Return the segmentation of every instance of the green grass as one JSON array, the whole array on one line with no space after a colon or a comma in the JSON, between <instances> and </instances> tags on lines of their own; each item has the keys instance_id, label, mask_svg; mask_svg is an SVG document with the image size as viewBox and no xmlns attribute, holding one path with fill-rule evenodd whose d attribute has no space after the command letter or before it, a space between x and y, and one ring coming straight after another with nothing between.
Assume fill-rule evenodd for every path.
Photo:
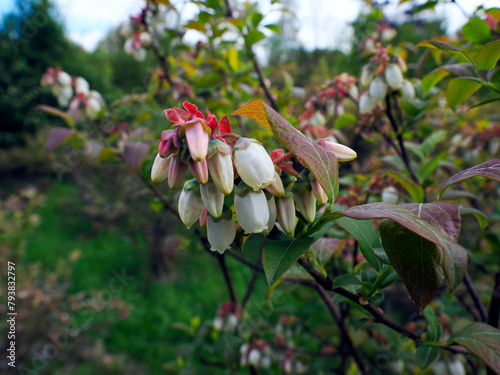
<instances>
[{"instance_id":1,"label":"green grass","mask_svg":"<svg viewBox=\"0 0 500 375\"><path fill-rule=\"evenodd\" d=\"M162 364L176 359L181 343L190 343L191 336L171 326L175 321L189 325L191 317L199 316L202 322L211 322L221 302L228 300L228 293L221 273L215 259L193 244L190 249L181 249L170 266L175 276L167 282L149 281L147 254L140 254L128 240L110 229L94 233L90 220L82 215L67 215L64 205L69 201L78 202L78 187L69 183L55 182L47 195L46 203L39 211L41 223L27 238L27 249L23 262L41 262L45 269L54 270L59 260L66 257L77 248L82 254L73 264L71 293L92 290L107 293L114 278L113 269L119 273L124 269L126 274L135 278L117 292L119 298L134 306L127 318L123 320L101 313L95 320L109 323L104 337L90 331L85 334L102 338L107 351L116 354L122 354L148 368L148 374L164 374ZM251 276L251 269L240 266L235 260L228 260L236 292L241 299L245 291L245 286ZM265 300L266 291L264 278L260 276L257 285L260 300ZM75 373L88 373L87 368L94 366L86 360ZM101 373L97 368L92 373Z\"/></svg>"}]
</instances>

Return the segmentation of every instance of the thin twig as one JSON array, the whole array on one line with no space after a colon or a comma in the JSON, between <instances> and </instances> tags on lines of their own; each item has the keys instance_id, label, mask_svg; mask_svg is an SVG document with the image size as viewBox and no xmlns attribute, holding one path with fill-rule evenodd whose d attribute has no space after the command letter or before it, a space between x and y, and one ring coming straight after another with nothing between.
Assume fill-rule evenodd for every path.
<instances>
[{"instance_id":1,"label":"thin twig","mask_svg":"<svg viewBox=\"0 0 500 375\"><path fill-rule=\"evenodd\" d=\"M226 11L226 17L229 18L233 18L233 14L231 6L229 0L223 0L225 1Z\"/></svg>"},{"instance_id":2,"label":"thin twig","mask_svg":"<svg viewBox=\"0 0 500 375\"><path fill-rule=\"evenodd\" d=\"M479 296L472 283L468 274L469 273L466 273L463 280L466 287L473 301L474 305L478 311L482 322L486 322L488 319L488 315L486 310L482 302L481 301Z\"/></svg>"},{"instance_id":3,"label":"thin twig","mask_svg":"<svg viewBox=\"0 0 500 375\"><path fill-rule=\"evenodd\" d=\"M271 106L275 111L279 113L279 111L275 101L270 92L265 82L263 74L259 63L255 55L251 50L251 54L252 62L255 70L258 76L259 82L259 83L265 94L265 95Z\"/></svg>"},{"instance_id":4,"label":"thin twig","mask_svg":"<svg viewBox=\"0 0 500 375\"><path fill-rule=\"evenodd\" d=\"M488 324L496 328L500 327L499 326L500 312L500 270L495 275L495 284L493 290L492 296L489 309Z\"/></svg>"},{"instance_id":5,"label":"thin twig","mask_svg":"<svg viewBox=\"0 0 500 375\"><path fill-rule=\"evenodd\" d=\"M217 258L223 273L228 290L230 298L230 300L236 304L237 301L235 292L231 277L227 266L225 261L225 257L223 254L213 253Z\"/></svg>"}]
</instances>

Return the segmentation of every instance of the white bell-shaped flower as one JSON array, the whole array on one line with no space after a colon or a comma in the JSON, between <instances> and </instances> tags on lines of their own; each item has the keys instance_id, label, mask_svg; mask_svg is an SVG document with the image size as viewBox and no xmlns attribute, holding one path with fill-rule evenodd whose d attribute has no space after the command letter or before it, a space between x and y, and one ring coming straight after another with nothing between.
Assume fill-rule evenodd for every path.
<instances>
[{"instance_id":1,"label":"white bell-shaped flower","mask_svg":"<svg viewBox=\"0 0 500 375\"><path fill-rule=\"evenodd\" d=\"M85 79L81 77L77 77L75 81L75 90L76 94L82 94L87 95L90 93L90 89L89 84Z\"/></svg>"},{"instance_id":2,"label":"white bell-shaped flower","mask_svg":"<svg viewBox=\"0 0 500 375\"><path fill-rule=\"evenodd\" d=\"M242 182L238 187L234 197L235 210L238 222L246 234L251 233L260 233L267 229L267 225L269 218L269 211L266 197L263 191L261 190L254 191L244 184Z\"/></svg>"},{"instance_id":3,"label":"white bell-shaped flower","mask_svg":"<svg viewBox=\"0 0 500 375\"><path fill-rule=\"evenodd\" d=\"M248 355L248 364L255 367L259 367L260 366L261 354L259 350L257 349L252 349Z\"/></svg>"},{"instance_id":4,"label":"white bell-shaped flower","mask_svg":"<svg viewBox=\"0 0 500 375\"><path fill-rule=\"evenodd\" d=\"M231 211L227 207L220 219L215 219L209 215L207 217L207 237L209 242L211 246L211 250L219 252L221 254L223 254L225 250L229 249L236 236L236 227L234 218Z\"/></svg>"},{"instance_id":5,"label":"white bell-shaped flower","mask_svg":"<svg viewBox=\"0 0 500 375\"><path fill-rule=\"evenodd\" d=\"M165 180L168 176L170 160L170 158L162 158L158 153L155 158L152 168L151 173L151 179L153 182L157 182L157 183Z\"/></svg>"},{"instance_id":6,"label":"white bell-shaped flower","mask_svg":"<svg viewBox=\"0 0 500 375\"><path fill-rule=\"evenodd\" d=\"M217 187L225 196L232 192L234 183L234 173L231 153L232 151L230 146L219 140L212 140L209 144L207 162L210 175L214 183Z\"/></svg>"},{"instance_id":7,"label":"white bell-shaped flower","mask_svg":"<svg viewBox=\"0 0 500 375\"><path fill-rule=\"evenodd\" d=\"M386 68L385 73L385 77L387 84L393 88L397 89L402 87L404 79L403 76L401 69L397 64L391 63Z\"/></svg>"},{"instance_id":8,"label":"white bell-shaped flower","mask_svg":"<svg viewBox=\"0 0 500 375\"><path fill-rule=\"evenodd\" d=\"M348 92L349 96L355 100L358 100L359 98L359 92L358 87L354 84L353 83L350 87Z\"/></svg>"},{"instance_id":9,"label":"white bell-shaped flower","mask_svg":"<svg viewBox=\"0 0 500 375\"><path fill-rule=\"evenodd\" d=\"M387 84L382 77L378 77L372 81L369 87L369 93L372 100L376 102L384 100L385 97L387 93Z\"/></svg>"},{"instance_id":10,"label":"white bell-shaped flower","mask_svg":"<svg viewBox=\"0 0 500 375\"><path fill-rule=\"evenodd\" d=\"M223 210L224 202L224 195L216 186L213 181L209 181L205 184L200 186L201 196L206 207L211 216L217 218L221 216Z\"/></svg>"},{"instance_id":11,"label":"white bell-shaped flower","mask_svg":"<svg viewBox=\"0 0 500 375\"><path fill-rule=\"evenodd\" d=\"M382 201L388 203L397 204L399 199L399 194L397 190L393 187L391 186L383 189L382 194Z\"/></svg>"},{"instance_id":12,"label":"white bell-shaped flower","mask_svg":"<svg viewBox=\"0 0 500 375\"><path fill-rule=\"evenodd\" d=\"M269 218L267 222L267 228L263 231L264 235L268 235L271 231L274 228L277 217L277 211L276 204L274 196L269 193L265 193L267 198L267 194L269 196L267 200L267 204L269 213Z\"/></svg>"},{"instance_id":13,"label":"white bell-shaped flower","mask_svg":"<svg viewBox=\"0 0 500 375\"><path fill-rule=\"evenodd\" d=\"M404 101L412 101L415 97L415 90L412 83L408 80L404 80L404 82L401 88L401 100Z\"/></svg>"},{"instance_id":14,"label":"white bell-shaped flower","mask_svg":"<svg viewBox=\"0 0 500 375\"><path fill-rule=\"evenodd\" d=\"M141 43L142 46L146 47L150 45L152 41L152 37L150 33L148 32L141 32L139 35L139 39Z\"/></svg>"},{"instance_id":15,"label":"white bell-shaped flower","mask_svg":"<svg viewBox=\"0 0 500 375\"><path fill-rule=\"evenodd\" d=\"M68 106L69 102L73 95L73 90L71 86L62 86L57 88L57 98L58 104L60 107L64 107Z\"/></svg>"},{"instance_id":16,"label":"white bell-shaped flower","mask_svg":"<svg viewBox=\"0 0 500 375\"><path fill-rule=\"evenodd\" d=\"M364 93L360 98L359 103L359 110L360 114L366 114L371 113L374 108L375 108L375 104L368 93Z\"/></svg>"},{"instance_id":17,"label":"white bell-shaped flower","mask_svg":"<svg viewBox=\"0 0 500 375\"><path fill-rule=\"evenodd\" d=\"M189 228L198 221L198 219L202 213L205 207L200 195L200 186L198 182L194 179L185 183L182 191L179 198L178 205L178 211L182 222Z\"/></svg>"},{"instance_id":18,"label":"white bell-shaped flower","mask_svg":"<svg viewBox=\"0 0 500 375\"><path fill-rule=\"evenodd\" d=\"M72 83L71 77L69 74L63 71L62 71L58 73L57 79L58 83L62 86L71 86L71 81Z\"/></svg>"},{"instance_id":19,"label":"white bell-shaped flower","mask_svg":"<svg viewBox=\"0 0 500 375\"><path fill-rule=\"evenodd\" d=\"M267 186L275 180L275 170L274 165L269 155L260 142L253 139L245 138L241 137L234 146L234 162L239 175L245 184L249 186L256 191Z\"/></svg>"}]
</instances>

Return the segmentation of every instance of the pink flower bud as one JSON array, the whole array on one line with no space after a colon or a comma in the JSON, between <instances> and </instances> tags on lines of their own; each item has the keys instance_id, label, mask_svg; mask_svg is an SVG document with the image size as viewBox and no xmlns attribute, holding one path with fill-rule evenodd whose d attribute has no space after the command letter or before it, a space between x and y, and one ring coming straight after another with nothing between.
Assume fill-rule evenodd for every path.
<instances>
[{"instance_id":1,"label":"pink flower bud","mask_svg":"<svg viewBox=\"0 0 500 375\"><path fill-rule=\"evenodd\" d=\"M353 160L357 157L357 153L355 151L348 147L339 143L331 142L327 137L318 141L318 143L328 151L334 153L338 161L344 162Z\"/></svg>"},{"instance_id":2,"label":"pink flower bud","mask_svg":"<svg viewBox=\"0 0 500 375\"><path fill-rule=\"evenodd\" d=\"M169 129L162 132L158 151L161 156L165 158L169 156L176 151L182 146L182 141L179 139L177 130L173 129Z\"/></svg>"},{"instance_id":3,"label":"pink flower bud","mask_svg":"<svg viewBox=\"0 0 500 375\"><path fill-rule=\"evenodd\" d=\"M283 183L278 173L276 171L275 173L275 178L274 182L273 182L265 188L268 192L276 196L281 196L285 193Z\"/></svg>"},{"instance_id":4,"label":"pink flower bud","mask_svg":"<svg viewBox=\"0 0 500 375\"><path fill-rule=\"evenodd\" d=\"M221 192L219 190L213 182L214 181L210 181L205 184L200 186L201 194L204 204L211 216L216 218L220 217L223 211L224 201L224 194Z\"/></svg>"},{"instance_id":5,"label":"pink flower bud","mask_svg":"<svg viewBox=\"0 0 500 375\"><path fill-rule=\"evenodd\" d=\"M154 182L160 182L164 180L168 177L169 170L170 160L169 158L162 158L159 153L157 154L152 167L151 174L151 180Z\"/></svg>"},{"instance_id":6,"label":"pink flower bud","mask_svg":"<svg viewBox=\"0 0 500 375\"><path fill-rule=\"evenodd\" d=\"M201 228L205 228L207 225L207 216L208 212L206 208L204 208L201 215L200 214L199 220L200 226Z\"/></svg>"},{"instance_id":7,"label":"pink flower bud","mask_svg":"<svg viewBox=\"0 0 500 375\"><path fill-rule=\"evenodd\" d=\"M317 179L314 179L311 183L312 190L314 195L318 201L321 205L325 205L328 201L328 197L327 197L326 193Z\"/></svg>"},{"instance_id":8,"label":"pink flower bud","mask_svg":"<svg viewBox=\"0 0 500 375\"><path fill-rule=\"evenodd\" d=\"M403 84L403 76L401 70L401 69L398 65L390 63L387 67L385 71L385 78L388 84L393 88L400 88Z\"/></svg>"},{"instance_id":9,"label":"pink flower bud","mask_svg":"<svg viewBox=\"0 0 500 375\"><path fill-rule=\"evenodd\" d=\"M281 197L277 198L277 219L283 231L288 235L292 235L294 231L296 223L295 205L294 200L293 193L288 191Z\"/></svg>"},{"instance_id":10,"label":"pink flower bud","mask_svg":"<svg viewBox=\"0 0 500 375\"><path fill-rule=\"evenodd\" d=\"M232 151L231 147L219 140L211 140L209 146L207 161L211 178L217 187L225 196L232 192L234 183L234 173L232 159L231 155Z\"/></svg>"},{"instance_id":11,"label":"pink flower bud","mask_svg":"<svg viewBox=\"0 0 500 375\"><path fill-rule=\"evenodd\" d=\"M198 162L191 159L189 159L188 164L191 171L196 180L201 184L206 184L208 181L208 172L207 161L208 160L204 159L203 160Z\"/></svg>"},{"instance_id":12,"label":"pink flower bud","mask_svg":"<svg viewBox=\"0 0 500 375\"><path fill-rule=\"evenodd\" d=\"M209 139L210 133L210 129L201 119L197 118L184 124L181 131L185 134L188 146L192 159L196 161L201 161L205 159L207 155L208 149Z\"/></svg>"},{"instance_id":13,"label":"pink flower bud","mask_svg":"<svg viewBox=\"0 0 500 375\"><path fill-rule=\"evenodd\" d=\"M387 85L385 81L380 77L378 77L372 81L369 87L369 93L372 100L376 102L384 100L385 97L387 93Z\"/></svg>"},{"instance_id":14,"label":"pink flower bud","mask_svg":"<svg viewBox=\"0 0 500 375\"><path fill-rule=\"evenodd\" d=\"M236 230L235 221L232 213L228 209L224 214L219 220L215 219L210 216L207 217L207 234L208 240L211 246L211 250L219 252L221 254L223 254L225 250L229 249L236 235Z\"/></svg>"},{"instance_id":15,"label":"pink flower bud","mask_svg":"<svg viewBox=\"0 0 500 375\"><path fill-rule=\"evenodd\" d=\"M266 197L262 190L253 191L253 190L244 184L240 184L234 197L235 210L238 222L246 234L251 233L260 233L267 229L267 225L269 218L269 211Z\"/></svg>"},{"instance_id":16,"label":"pink flower bud","mask_svg":"<svg viewBox=\"0 0 500 375\"><path fill-rule=\"evenodd\" d=\"M311 223L314 222L316 214L316 199L313 193L311 188L310 183L304 180L299 180L294 184L293 189L294 194L296 203L299 210L305 220Z\"/></svg>"},{"instance_id":17,"label":"pink flower bud","mask_svg":"<svg viewBox=\"0 0 500 375\"><path fill-rule=\"evenodd\" d=\"M203 212L204 208L203 200L201 199L200 190L199 184L194 180L190 180L185 183L182 191L179 198L178 205L178 211L182 222L189 228L198 221L198 219Z\"/></svg>"},{"instance_id":18,"label":"pink flower bud","mask_svg":"<svg viewBox=\"0 0 500 375\"><path fill-rule=\"evenodd\" d=\"M177 155L170 155L170 161L168 177L168 184L171 189L176 189L180 187L187 173L188 169L188 165L183 162Z\"/></svg>"},{"instance_id":19,"label":"pink flower bud","mask_svg":"<svg viewBox=\"0 0 500 375\"><path fill-rule=\"evenodd\" d=\"M366 114L371 113L374 108L375 108L375 104L367 92L360 97L359 104L359 110L360 114Z\"/></svg>"},{"instance_id":20,"label":"pink flower bud","mask_svg":"<svg viewBox=\"0 0 500 375\"><path fill-rule=\"evenodd\" d=\"M257 191L261 188L265 188L274 181L275 175L274 165L269 155L260 142L253 139L241 137L234 146L234 162L239 175L245 184Z\"/></svg>"}]
</instances>

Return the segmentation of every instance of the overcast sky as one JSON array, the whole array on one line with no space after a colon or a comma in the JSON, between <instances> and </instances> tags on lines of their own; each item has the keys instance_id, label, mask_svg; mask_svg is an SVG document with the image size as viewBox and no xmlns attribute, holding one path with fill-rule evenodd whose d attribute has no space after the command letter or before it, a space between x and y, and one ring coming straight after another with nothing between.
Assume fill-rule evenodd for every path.
<instances>
[{"instance_id":1,"label":"overcast sky","mask_svg":"<svg viewBox=\"0 0 500 375\"><path fill-rule=\"evenodd\" d=\"M70 39L84 47L87 51L92 51L109 30L117 26L129 16L139 13L144 4L144 0L54 0L60 15L67 28ZM350 35L350 29L346 26L356 18L362 6L362 0L295 0L297 7L297 17L300 25L299 38L308 49L321 48L343 48ZM436 12L439 17L444 19L449 33L457 31L467 20L455 4L451 4L437 6ZM473 12L477 5L482 4L489 6L499 5L499 0L456 0L469 15ZM0 13L8 12L14 8L14 0L0 0ZM269 8L270 0L259 0L262 10L266 15ZM389 18L396 13L397 6L388 10ZM272 22L273 15L271 13L266 21Z\"/></svg>"}]
</instances>

